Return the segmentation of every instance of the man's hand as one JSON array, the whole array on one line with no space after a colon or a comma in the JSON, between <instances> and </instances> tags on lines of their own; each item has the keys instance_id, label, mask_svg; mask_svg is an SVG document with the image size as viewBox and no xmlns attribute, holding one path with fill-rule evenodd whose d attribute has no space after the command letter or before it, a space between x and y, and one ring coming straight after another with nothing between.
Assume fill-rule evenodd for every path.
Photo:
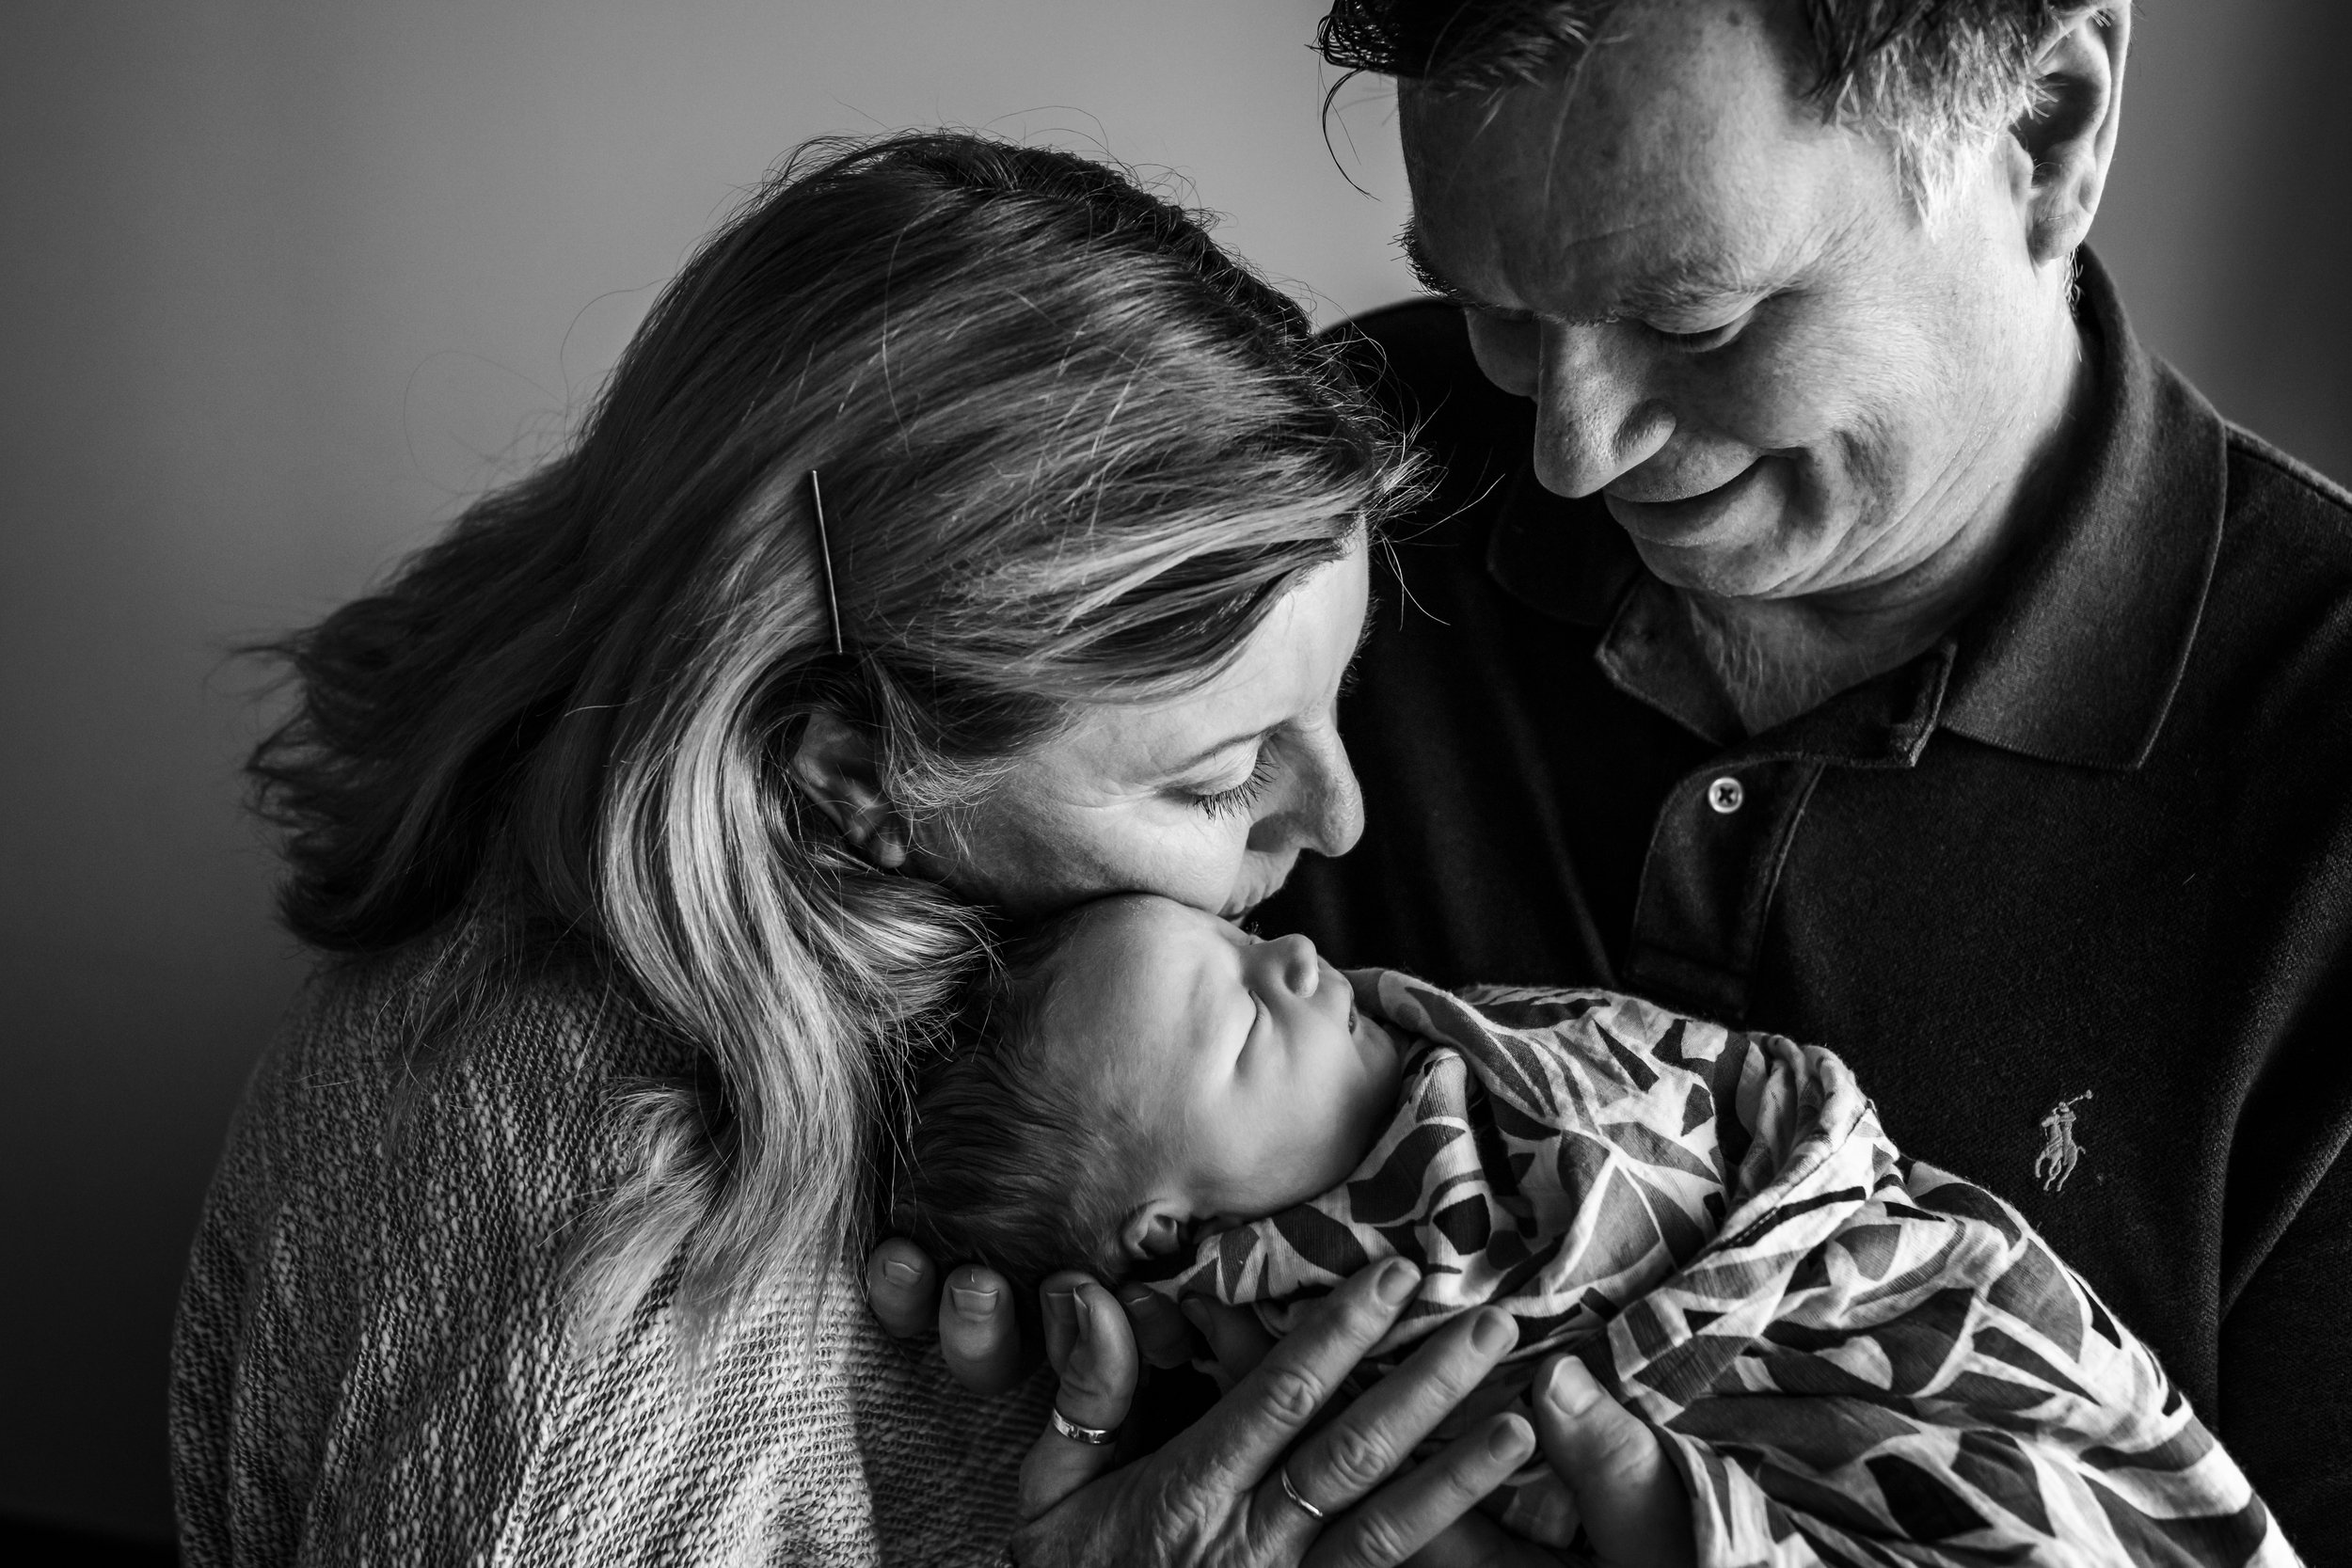
<instances>
[{"instance_id":1,"label":"man's hand","mask_svg":"<svg viewBox=\"0 0 2352 1568\"><path fill-rule=\"evenodd\" d=\"M1335 1568L1400 1564L1432 1540L1534 1453L1535 1435L1518 1415L1500 1414L1392 1481L1418 1444L1516 1343L1515 1322L1500 1310L1470 1313L1433 1335L1406 1361L1311 1435L1307 1429L1349 1370L1392 1323L1419 1282L1411 1265L1393 1259L1341 1285L1308 1322L1272 1349L1205 1418L1152 1455L1104 1475L1103 1453L1048 1431L1024 1471L1023 1509L1040 1511L1014 1538L1016 1561L1073 1568L1107 1564L1307 1564ZM1050 1353L1073 1381L1072 1402L1097 1417L1123 1412L1140 1360L1125 1318L1096 1286L1074 1285L1067 1307L1046 1301ZM1074 1317L1066 1353L1057 1315L1065 1309Z\"/></svg>"}]
</instances>

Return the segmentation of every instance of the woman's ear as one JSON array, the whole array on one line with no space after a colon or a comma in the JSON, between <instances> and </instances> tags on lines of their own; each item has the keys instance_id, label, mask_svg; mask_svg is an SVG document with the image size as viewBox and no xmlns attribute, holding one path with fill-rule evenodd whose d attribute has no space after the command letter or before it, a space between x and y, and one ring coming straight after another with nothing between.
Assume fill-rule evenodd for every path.
<instances>
[{"instance_id":1,"label":"woman's ear","mask_svg":"<svg viewBox=\"0 0 2352 1568\"><path fill-rule=\"evenodd\" d=\"M1167 1257L1189 1246L1198 1223L1180 1203L1168 1198L1153 1198L1133 1210L1122 1223L1120 1238L1121 1252L1129 1260L1138 1262Z\"/></svg>"},{"instance_id":2,"label":"woman's ear","mask_svg":"<svg viewBox=\"0 0 2352 1568\"><path fill-rule=\"evenodd\" d=\"M864 735L831 712L819 710L807 716L787 765L788 773L804 798L832 822L847 846L881 869L896 870L905 863L910 848L904 823L882 788L872 745Z\"/></svg>"},{"instance_id":3,"label":"woman's ear","mask_svg":"<svg viewBox=\"0 0 2352 1568\"><path fill-rule=\"evenodd\" d=\"M2013 128L2014 137L2031 161L2032 176L2026 205L2028 252L2037 264L2066 258L2085 241L2101 201L2115 146L2131 28L2131 8L2118 0L2106 0L2073 12L2038 60L2036 99Z\"/></svg>"}]
</instances>

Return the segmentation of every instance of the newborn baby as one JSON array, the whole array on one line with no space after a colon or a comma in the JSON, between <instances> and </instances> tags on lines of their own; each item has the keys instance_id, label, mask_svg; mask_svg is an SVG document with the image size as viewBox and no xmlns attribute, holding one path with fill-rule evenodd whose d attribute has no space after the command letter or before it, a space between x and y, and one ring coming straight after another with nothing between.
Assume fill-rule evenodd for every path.
<instances>
[{"instance_id":1,"label":"newborn baby","mask_svg":"<svg viewBox=\"0 0 2352 1568\"><path fill-rule=\"evenodd\" d=\"M1252 1307L1278 1335L1327 1289L1371 1262L1402 1254L1422 1270L1419 1295L1366 1364L1373 1376L1452 1315L1493 1304L1518 1318L1518 1350L1455 1419L1465 1425L1520 1397L1538 1359L1568 1348L1661 1433L1690 1493L1701 1564L1961 1561L2279 1563L2296 1560L2234 1464L2172 1390L2153 1358L2008 1206L1983 1190L1899 1155L1837 1058L1776 1037L1733 1032L1608 992L1486 990L1453 996L1390 971L1342 974L1299 936L1261 942L1223 920L1160 898L1119 897L1081 907L1018 945L966 1013L968 1040L918 1094L901 1220L940 1257L986 1261L1027 1287L1063 1266ZM1489 1511L1529 1539L1565 1546L1577 1525L1565 1487L1537 1464L1488 1500Z\"/></svg>"}]
</instances>

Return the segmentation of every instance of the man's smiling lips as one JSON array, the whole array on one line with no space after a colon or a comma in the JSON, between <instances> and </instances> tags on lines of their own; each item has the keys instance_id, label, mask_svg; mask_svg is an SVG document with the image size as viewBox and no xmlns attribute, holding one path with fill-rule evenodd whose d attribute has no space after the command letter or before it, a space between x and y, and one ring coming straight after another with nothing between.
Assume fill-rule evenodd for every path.
<instances>
[{"instance_id":1,"label":"man's smiling lips","mask_svg":"<svg viewBox=\"0 0 2352 1568\"><path fill-rule=\"evenodd\" d=\"M1754 483L1765 464L1760 455L1732 476L1709 487L1676 493L1672 483L1643 484L1622 481L1604 488L1603 494L1611 514L1632 534L1662 543L1689 544L1723 522Z\"/></svg>"}]
</instances>

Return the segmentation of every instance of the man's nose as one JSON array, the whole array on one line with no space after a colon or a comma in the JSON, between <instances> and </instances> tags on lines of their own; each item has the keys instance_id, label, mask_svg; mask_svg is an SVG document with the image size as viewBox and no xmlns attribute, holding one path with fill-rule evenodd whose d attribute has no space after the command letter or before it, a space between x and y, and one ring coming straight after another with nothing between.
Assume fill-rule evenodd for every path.
<instances>
[{"instance_id":1,"label":"man's nose","mask_svg":"<svg viewBox=\"0 0 2352 1568\"><path fill-rule=\"evenodd\" d=\"M1630 337L1643 329L1631 323L1545 325L1540 329L1536 387L1537 420L1534 455L1538 478L1547 489L1566 497L1589 496L1657 453L1675 432L1672 409L1651 390L1647 358Z\"/></svg>"}]
</instances>

